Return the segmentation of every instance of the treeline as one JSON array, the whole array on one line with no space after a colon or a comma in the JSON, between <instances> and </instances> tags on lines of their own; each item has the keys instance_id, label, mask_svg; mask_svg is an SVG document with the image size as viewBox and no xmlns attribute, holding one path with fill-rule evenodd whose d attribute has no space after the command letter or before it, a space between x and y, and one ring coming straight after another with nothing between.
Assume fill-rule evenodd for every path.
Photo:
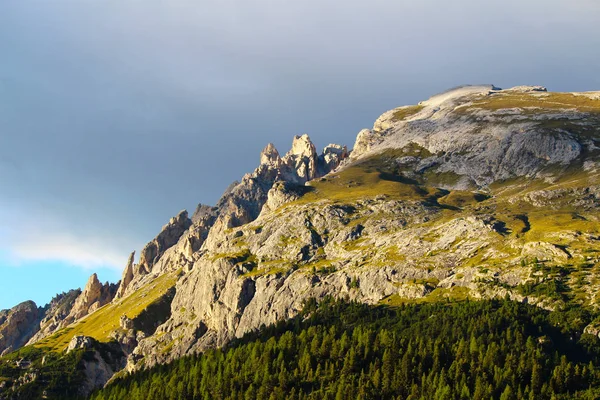
<instances>
[{"instance_id":1,"label":"treeline","mask_svg":"<svg viewBox=\"0 0 600 400\"><path fill-rule=\"evenodd\" d=\"M298 318L250 334L224 349L208 351L198 356L188 357L122 378L92 395L93 400L132 399L386 399L520 399L600 398L600 352L598 338L587 335L577 337L589 316L582 312L550 313L535 307L508 301L489 301L440 304L406 305L395 309L331 301L327 301L318 306L312 301Z\"/></svg>"}]
</instances>

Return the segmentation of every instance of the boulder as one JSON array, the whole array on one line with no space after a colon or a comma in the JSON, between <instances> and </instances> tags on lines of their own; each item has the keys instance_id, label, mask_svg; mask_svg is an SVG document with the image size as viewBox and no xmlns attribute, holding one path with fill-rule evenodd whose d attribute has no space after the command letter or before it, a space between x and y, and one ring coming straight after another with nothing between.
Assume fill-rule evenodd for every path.
<instances>
[{"instance_id":1,"label":"boulder","mask_svg":"<svg viewBox=\"0 0 600 400\"><path fill-rule=\"evenodd\" d=\"M76 349L91 349L94 345L95 341L96 342L94 338L86 336L74 336L69 343L67 349L67 353L68 353Z\"/></svg>"}]
</instances>

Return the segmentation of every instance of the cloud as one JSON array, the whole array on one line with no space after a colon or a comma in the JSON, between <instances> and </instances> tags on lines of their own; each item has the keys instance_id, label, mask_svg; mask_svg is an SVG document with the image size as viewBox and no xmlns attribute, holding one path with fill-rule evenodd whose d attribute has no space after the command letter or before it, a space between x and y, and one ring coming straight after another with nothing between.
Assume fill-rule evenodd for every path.
<instances>
[{"instance_id":1,"label":"cloud","mask_svg":"<svg viewBox=\"0 0 600 400\"><path fill-rule=\"evenodd\" d=\"M125 264L126 255L115 248L114 243L107 243L101 239L87 238L77 238L64 234L57 236L43 236L31 235L11 243L9 256L15 265L23 262L40 261L59 261L71 265L91 270L95 268L106 267L121 271Z\"/></svg>"},{"instance_id":2,"label":"cloud","mask_svg":"<svg viewBox=\"0 0 600 400\"><path fill-rule=\"evenodd\" d=\"M8 265L17 266L39 263L56 262L66 266L78 267L88 270L107 268L120 272L126 264L127 257L132 250L141 248L143 244L134 231L119 230L120 226L112 222L101 223L99 219L86 220L86 213L64 213L51 202L45 202L45 212L40 212L40 206L34 207L29 201L16 204L0 201L0 252L4 256L0 259ZM26 213L22 210L27 207L31 208ZM71 211L78 209L74 206Z\"/></svg>"}]
</instances>

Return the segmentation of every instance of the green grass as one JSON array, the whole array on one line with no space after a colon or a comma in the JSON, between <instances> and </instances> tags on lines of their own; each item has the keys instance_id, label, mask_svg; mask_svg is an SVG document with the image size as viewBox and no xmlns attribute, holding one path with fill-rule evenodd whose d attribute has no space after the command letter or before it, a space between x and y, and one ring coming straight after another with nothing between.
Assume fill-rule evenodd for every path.
<instances>
[{"instance_id":1,"label":"green grass","mask_svg":"<svg viewBox=\"0 0 600 400\"><path fill-rule=\"evenodd\" d=\"M92 337L102 342L106 342L110 341L109 333L119 328L120 318L123 314L130 318L134 318L141 313L144 309L164 295L170 288L174 286L177 280L178 273L168 273L158 277L150 283L135 292L124 298L115 302L108 304L81 320L36 343L35 346L41 348L48 348L54 351L61 351L65 349L70 341L73 337L82 335Z\"/></svg>"},{"instance_id":2,"label":"green grass","mask_svg":"<svg viewBox=\"0 0 600 400\"><path fill-rule=\"evenodd\" d=\"M259 267L240 276L244 278L253 277L257 277L267 275L273 275L284 274L290 269L283 266L275 267L277 266L272 266L264 268Z\"/></svg>"},{"instance_id":3,"label":"green grass","mask_svg":"<svg viewBox=\"0 0 600 400\"><path fill-rule=\"evenodd\" d=\"M587 112L600 113L600 100L595 100L585 96L579 96L568 93L550 92L546 93L534 92L530 93L506 92L483 97L467 107L462 107L456 110L462 112L474 111L476 109L482 109L492 111L496 111L504 109L519 108L531 113L540 113L539 109L555 111L565 109L575 109L582 112Z\"/></svg>"},{"instance_id":4,"label":"green grass","mask_svg":"<svg viewBox=\"0 0 600 400\"><path fill-rule=\"evenodd\" d=\"M384 260L388 262L402 262L406 260L406 256L400 250L397 245L393 245L383 251L384 255Z\"/></svg>"},{"instance_id":5,"label":"green grass","mask_svg":"<svg viewBox=\"0 0 600 400\"><path fill-rule=\"evenodd\" d=\"M475 192L456 190L457 191L452 191L446 195L437 199L438 203L445 206L462 208L469 205L475 204L482 201L487 198L483 195Z\"/></svg>"},{"instance_id":6,"label":"green grass","mask_svg":"<svg viewBox=\"0 0 600 400\"><path fill-rule=\"evenodd\" d=\"M395 121L401 121L416 114L424 108L424 106L420 105L411 105L413 106L408 106L402 107L396 110L393 114L392 120Z\"/></svg>"},{"instance_id":7,"label":"green grass","mask_svg":"<svg viewBox=\"0 0 600 400\"><path fill-rule=\"evenodd\" d=\"M322 200L328 200L334 202L354 202L362 199L386 196L391 199L404 200L424 200L436 193L436 189L422 187L416 184L401 181L401 176L391 176L359 166L352 166L337 174L331 175L327 179L310 183L313 190L291 204L308 204Z\"/></svg>"},{"instance_id":8,"label":"green grass","mask_svg":"<svg viewBox=\"0 0 600 400\"><path fill-rule=\"evenodd\" d=\"M441 187L451 187L457 184L461 180L462 176L451 171L443 172L438 172L433 169L427 169L422 175L423 180L430 186Z\"/></svg>"},{"instance_id":9,"label":"green grass","mask_svg":"<svg viewBox=\"0 0 600 400\"><path fill-rule=\"evenodd\" d=\"M217 253L212 256L212 261L216 261L220 259L226 259L236 264L248 261L249 262L254 262L256 261L255 257L248 248L243 248L236 252L224 253Z\"/></svg>"},{"instance_id":10,"label":"green grass","mask_svg":"<svg viewBox=\"0 0 600 400\"><path fill-rule=\"evenodd\" d=\"M430 277L432 278L416 279L415 282L416 284L420 284L434 288L436 288L439 283L439 279L434 277Z\"/></svg>"}]
</instances>

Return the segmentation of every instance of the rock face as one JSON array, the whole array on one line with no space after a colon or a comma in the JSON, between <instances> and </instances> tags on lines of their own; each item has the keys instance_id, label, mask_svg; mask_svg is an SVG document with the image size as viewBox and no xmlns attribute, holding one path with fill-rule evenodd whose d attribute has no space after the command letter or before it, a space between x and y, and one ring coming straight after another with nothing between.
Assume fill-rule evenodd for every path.
<instances>
[{"instance_id":1,"label":"rock face","mask_svg":"<svg viewBox=\"0 0 600 400\"><path fill-rule=\"evenodd\" d=\"M210 207L199 206L193 217L198 221L195 225L189 217L187 210L182 210L163 227L158 235L143 248L138 264L134 264L134 258L135 252L131 254L116 293L116 299L121 298L134 291L144 282L168 270L163 258L169 259L174 250L175 245L181 241L181 246L176 251L175 257L180 265L176 268L185 267L185 254L190 255L199 249L201 238L206 235L206 225L211 226L213 221L207 214Z\"/></svg>"},{"instance_id":2,"label":"rock face","mask_svg":"<svg viewBox=\"0 0 600 400\"><path fill-rule=\"evenodd\" d=\"M122 297L127 287L131 282L134 276L134 266L135 250L130 255L127 262L126 266L123 272L119 287L115 296L117 298Z\"/></svg>"},{"instance_id":3,"label":"rock face","mask_svg":"<svg viewBox=\"0 0 600 400\"><path fill-rule=\"evenodd\" d=\"M101 284L98 279L97 274L94 273L89 279L84 289L74 302L73 306L69 314L61 323L61 327L64 327L77 320L84 317L110 302L114 297L117 289L117 285L108 283Z\"/></svg>"},{"instance_id":4,"label":"rock face","mask_svg":"<svg viewBox=\"0 0 600 400\"><path fill-rule=\"evenodd\" d=\"M111 366L101 355L98 351L94 351L91 357L84 359L83 364L86 379L79 388L80 395L85 396L89 395L94 390L103 387L114 374L116 372L114 366Z\"/></svg>"},{"instance_id":5,"label":"rock face","mask_svg":"<svg viewBox=\"0 0 600 400\"><path fill-rule=\"evenodd\" d=\"M303 194L307 193L310 189L309 187L296 185L296 184L284 181L278 181L272 186L267 195L267 200L262 209L261 214L274 211L281 206L292 201L299 199Z\"/></svg>"},{"instance_id":6,"label":"rock face","mask_svg":"<svg viewBox=\"0 0 600 400\"><path fill-rule=\"evenodd\" d=\"M315 147L308 136L305 134L303 135L294 137L291 150L283 157L282 162L285 165L289 168L289 172L285 170L286 180L295 181L302 184L317 177L319 172L317 168L318 156Z\"/></svg>"},{"instance_id":7,"label":"rock face","mask_svg":"<svg viewBox=\"0 0 600 400\"><path fill-rule=\"evenodd\" d=\"M103 387L114 374L117 371L123 368L124 359L122 354L119 349L110 344L101 344L92 337L84 336L74 336L68 346L66 352L68 353L75 350L83 350L87 353L80 362L79 366L84 372L85 377L84 381L79 384L78 391L80 396L87 396L94 390ZM103 346L103 352L98 351Z\"/></svg>"},{"instance_id":8,"label":"rock face","mask_svg":"<svg viewBox=\"0 0 600 400\"><path fill-rule=\"evenodd\" d=\"M262 150L260 157L260 165L266 165L270 166L274 168L278 168L282 165L282 161L278 151L272 143L270 143Z\"/></svg>"},{"instance_id":9,"label":"rock face","mask_svg":"<svg viewBox=\"0 0 600 400\"><path fill-rule=\"evenodd\" d=\"M319 168L321 171L320 175L322 176L334 170L340 166L344 160L348 158L349 154L348 150L346 146L342 146L335 144L330 144L325 147L322 154L319 158Z\"/></svg>"},{"instance_id":10,"label":"rock face","mask_svg":"<svg viewBox=\"0 0 600 400\"><path fill-rule=\"evenodd\" d=\"M323 154L318 155L315 148L308 135L294 136L291 150L282 159L273 144L268 144L261 154L259 167L251 174L245 175L240 183L235 185L225 193L217 205L218 213L217 225L231 228L245 224L257 218L268 198L269 191L276 182L285 182L289 185L302 185L311 180L323 176L337 168L348 156L347 148L337 145L330 145L325 148Z\"/></svg>"},{"instance_id":11,"label":"rock face","mask_svg":"<svg viewBox=\"0 0 600 400\"><path fill-rule=\"evenodd\" d=\"M484 187L496 181L517 176L537 176L549 165L568 165L579 157L583 150L582 145L566 128L547 135L552 129L549 121L556 120L572 121L569 127L580 131L595 123L588 121L589 113L577 108L577 101L572 94L553 95L546 92L545 88L537 86L522 86L504 90L490 86L466 86L457 88L432 97L416 106L401 107L387 112L378 118L371 130L363 130L358 134L352 155L354 160L388 149L401 149L412 143L428 151L432 155L423 162L422 168L436 167L438 173L451 172L464 176L477 187ZM525 108L513 107L524 104ZM549 107L544 110L545 102Z\"/></svg>"},{"instance_id":12,"label":"rock face","mask_svg":"<svg viewBox=\"0 0 600 400\"><path fill-rule=\"evenodd\" d=\"M39 309L33 301L26 301L16 306L9 310L4 310L0 311L0 353L3 355L17 349L25 344L39 328L39 324L43 311Z\"/></svg>"},{"instance_id":13,"label":"rock face","mask_svg":"<svg viewBox=\"0 0 600 400\"><path fill-rule=\"evenodd\" d=\"M168 224L164 226L159 234L156 238L145 246L141 253L139 263L137 266L137 274L145 274L149 273L158 260L164 253L165 251L176 243L184 232L190 227L192 222L188 217L187 211L183 210L176 216L171 219Z\"/></svg>"}]
</instances>

